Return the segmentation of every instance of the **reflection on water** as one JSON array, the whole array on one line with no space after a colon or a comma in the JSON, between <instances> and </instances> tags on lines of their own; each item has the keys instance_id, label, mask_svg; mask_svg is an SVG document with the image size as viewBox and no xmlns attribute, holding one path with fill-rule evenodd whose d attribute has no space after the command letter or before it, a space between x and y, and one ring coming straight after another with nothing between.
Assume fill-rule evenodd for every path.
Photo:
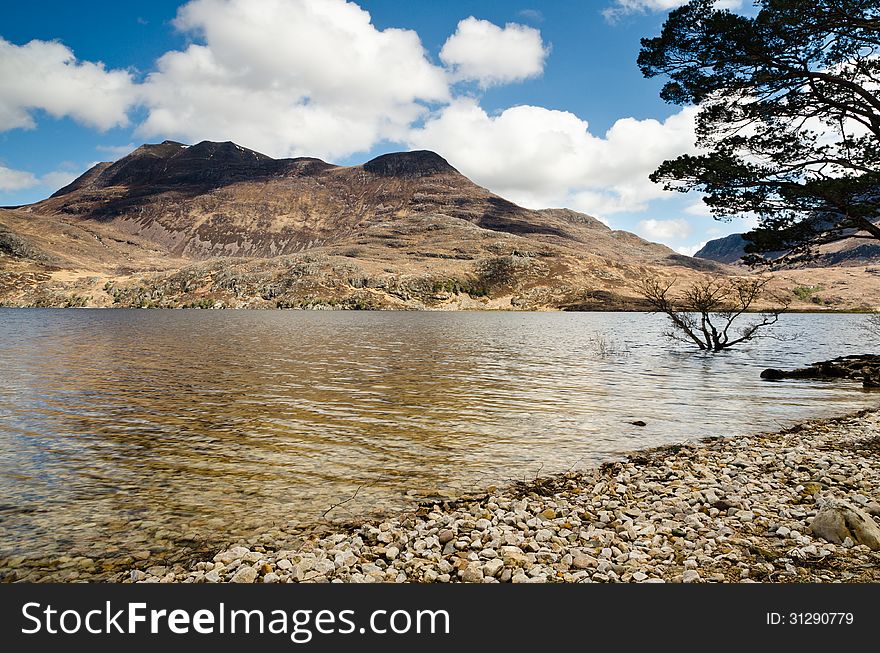
<instances>
[{"instance_id":1,"label":"reflection on water","mask_svg":"<svg viewBox=\"0 0 880 653\"><path fill-rule=\"evenodd\" d=\"M802 337L790 341L762 340L747 349L711 356L672 346L660 336L666 327L661 317L637 314L429 313L33 310L0 310L0 557L117 556L202 542L222 543L277 525L307 524L362 485L358 498L332 513L337 516L406 505L407 493L453 492L510 478L590 464L634 448L713 435L733 435L776 428L807 417L841 413L877 404L877 397L850 383L761 382L757 374L767 366L787 367L871 348L858 326L862 316L787 315L781 327ZM645 429L628 424L644 419Z\"/></svg>"}]
</instances>

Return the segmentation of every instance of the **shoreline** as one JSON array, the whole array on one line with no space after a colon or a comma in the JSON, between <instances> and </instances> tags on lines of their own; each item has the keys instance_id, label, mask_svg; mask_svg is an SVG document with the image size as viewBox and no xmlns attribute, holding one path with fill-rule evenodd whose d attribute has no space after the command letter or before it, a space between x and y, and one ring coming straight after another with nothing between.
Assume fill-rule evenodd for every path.
<instances>
[{"instance_id":1,"label":"shoreline","mask_svg":"<svg viewBox=\"0 0 880 653\"><path fill-rule=\"evenodd\" d=\"M295 549L255 545L229 547L210 557L185 565L167 566L149 559L125 575L124 582L821 582L880 582L880 541L868 522L868 533L820 527L824 537L810 531L815 515L844 510L870 520L880 533L880 409L871 409L841 417L811 420L780 431L730 438L718 437L630 452L620 462L608 462L589 470L547 476L449 500L422 501L416 509L383 518L365 518L351 524L315 527Z\"/></svg>"},{"instance_id":2,"label":"shoreline","mask_svg":"<svg viewBox=\"0 0 880 653\"><path fill-rule=\"evenodd\" d=\"M621 313L662 314L657 311L644 307L627 306L595 307L586 309L562 307L528 308L499 307L479 308L470 306L465 308L426 307L422 308L409 307L355 308L332 306L305 307L231 306L202 307L194 306L147 306L143 307L129 306L68 306L64 305L42 306L17 306L0 303L0 310L55 311L61 310L82 311L219 311L246 312L352 312L375 313L552 313ZM878 311L865 308L830 308L826 309L796 308L787 310L782 314L805 315L877 315ZM750 309L743 312L744 315L759 315L766 311L759 309Z\"/></svg>"}]
</instances>

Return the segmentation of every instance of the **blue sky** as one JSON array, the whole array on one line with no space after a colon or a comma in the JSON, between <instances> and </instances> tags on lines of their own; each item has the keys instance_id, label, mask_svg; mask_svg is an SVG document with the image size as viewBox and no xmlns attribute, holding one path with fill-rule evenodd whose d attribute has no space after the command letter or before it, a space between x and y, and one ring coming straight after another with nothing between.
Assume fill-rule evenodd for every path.
<instances>
[{"instance_id":1,"label":"blue sky","mask_svg":"<svg viewBox=\"0 0 880 653\"><path fill-rule=\"evenodd\" d=\"M660 161L692 147L693 109L664 104L657 95L662 81L643 79L635 63L641 37L656 35L673 0L600 0L596 1L462 0L444 2L383 0L194 0L189 3L161 0L149 2L50 2L7 5L0 33L0 205L17 205L41 199L99 160L113 160L140 143L164 140L231 140L275 156L316 155L335 163L355 165L384 152L416 148L434 149L478 183L529 207L568 206L600 217L615 228L627 229L690 254L700 242L745 228L744 223L721 224L702 214L698 197L660 192L645 177Z\"/></svg>"}]
</instances>

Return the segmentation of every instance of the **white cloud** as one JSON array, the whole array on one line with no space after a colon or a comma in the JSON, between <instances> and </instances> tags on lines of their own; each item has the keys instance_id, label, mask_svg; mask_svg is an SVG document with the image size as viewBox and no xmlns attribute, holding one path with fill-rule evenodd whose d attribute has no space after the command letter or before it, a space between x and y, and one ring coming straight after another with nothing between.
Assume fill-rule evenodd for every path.
<instances>
[{"instance_id":1,"label":"white cloud","mask_svg":"<svg viewBox=\"0 0 880 653\"><path fill-rule=\"evenodd\" d=\"M647 176L664 160L693 150L695 108L686 108L662 122L655 120L620 119L601 137L590 133L588 123L572 113L533 106L513 107L491 117L473 99L458 99L442 109L409 135L409 144L413 147L438 150L462 172L482 185L529 208L568 206L597 216L644 210L649 200L676 195L664 191Z\"/></svg>"},{"instance_id":2,"label":"white cloud","mask_svg":"<svg viewBox=\"0 0 880 653\"><path fill-rule=\"evenodd\" d=\"M81 175L83 171L75 172L67 170L56 170L48 173L40 177L40 184L53 192L69 184Z\"/></svg>"},{"instance_id":3,"label":"white cloud","mask_svg":"<svg viewBox=\"0 0 880 653\"><path fill-rule=\"evenodd\" d=\"M54 191L65 186L81 175L84 170L65 164L59 169L39 176L27 171L17 170L6 167L0 165L0 192L15 192L39 187Z\"/></svg>"},{"instance_id":4,"label":"white cloud","mask_svg":"<svg viewBox=\"0 0 880 653\"><path fill-rule=\"evenodd\" d=\"M9 192L31 188L39 184L39 180L36 176L29 172L11 169L0 165L0 191Z\"/></svg>"},{"instance_id":5,"label":"white cloud","mask_svg":"<svg viewBox=\"0 0 880 653\"><path fill-rule=\"evenodd\" d=\"M693 150L695 108L686 108L663 121L622 118L603 134L592 134L586 121L573 113L536 106L516 106L489 116L474 98L453 97L450 84L467 78L486 86L541 74L548 51L538 30L511 22L503 27L471 17L460 22L440 53L446 68L432 64L415 31L373 26L369 12L346 0L193 0L181 7L173 25L193 41L184 50L165 53L144 81L135 85L128 71L106 70L102 64L76 61L71 51L60 43L35 42L18 47L0 40L0 85L0 89L0 129L34 125L33 109L69 116L102 129L124 123L130 106L144 106L147 115L136 131L138 139L231 140L274 156L313 155L331 160L368 150L384 140L437 151L478 183L527 207L568 206L600 217L644 210L652 200L672 196L646 178L661 161ZM6 186L61 185L70 175L66 168L40 177L6 169ZM99 150L118 157L134 146L99 146ZM24 75L23 69L39 71L37 75Z\"/></svg>"},{"instance_id":6,"label":"white cloud","mask_svg":"<svg viewBox=\"0 0 880 653\"><path fill-rule=\"evenodd\" d=\"M707 241L703 241L694 245L686 246L673 247L678 253L693 257L695 253L704 247L707 243Z\"/></svg>"},{"instance_id":7,"label":"white cloud","mask_svg":"<svg viewBox=\"0 0 880 653\"><path fill-rule=\"evenodd\" d=\"M602 12L606 19L613 21L625 15L649 12L665 12L688 3L688 0L614 0L614 3ZM718 0L715 5L719 9L737 9L743 6L743 0Z\"/></svg>"},{"instance_id":8,"label":"white cloud","mask_svg":"<svg viewBox=\"0 0 880 653\"><path fill-rule=\"evenodd\" d=\"M514 23L508 23L502 28L488 21L470 17L459 22L455 33L448 38L440 52L440 59L451 69L453 79L457 81L477 81L483 87L519 81L538 76L543 72L544 62L550 50L543 45L540 32L534 28Z\"/></svg>"},{"instance_id":9,"label":"white cloud","mask_svg":"<svg viewBox=\"0 0 880 653\"><path fill-rule=\"evenodd\" d=\"M686 239L692 234L693 230L690 224L685 218L663 220L653 219L647 219L643 220L638 223L638 233L648 239L667 243L681 241Z\"/></svg>"},{"instance_id":10,"label":"white cloud","mask_svg":"<svg viewBox=\"0 0 880 653\"><path fill-rule=\"evenodd\" d=\"M534 22L539 22L539 23L544 21L544 15L542 11L538 9L530 8L526 8L528 9L523 9L517 12L517 15L527 20L530 20Z\"/></svg>"},{"instance_id":11,"label":"white cloud","mask_svg":"<svg viewBox=\"0 0 880 653\"><path fill-rule=\"evenodd\" d=\"M713 217L709 206L701 199L690 204L685 208L685 212L691 215L702 217Z\"/></svg>"},{"instance_id":12,"label":"white cloud","mask_svg":"<svg viewBox=\"0 0 880 653\"><path fill-rule=\"evenodd\" d=\"M34 40L20 47L0 38L0 131L20 128L29 129L36 127L33 111L42 110L56 118L68 116L83 124L102 130L128 124L127 111L134 101L134 87L130 73L122 70L107 70L102 63L77 61L72 51L61 43Z\"/></svg>"},{"instance_id":13,"label":"white cloud","mask_svg":"<svg viewBox=\"0 0 880 653\"><path fill-rule=\"evenodd\" d=\"M114 160L122 157L132 152L137 147L133 142L125 145L98 145L95 147L96 151L109 154L114 157Z\"/></svg>"},{"instance_id":14,"label":"white cloud","mask_svg":"<svg viewBox=\"0 0 880 653\"><path fill-rule=\"evenodd\" d=\"M377 30L368 12L345 0L194 0L180 9L174 27L198 39L185 50L165 53L157 62L158 70L147 78L142 93L150 114L137 132L146 137L171 137L192 142L202 140L232 140L275 156L310 155L332 158L366 150L383 139L401 140L410 125L425 112L424 103L448 101L449 93L445 70L429 62L416 31L397 29Z\"/></svg>"}]
</instances>

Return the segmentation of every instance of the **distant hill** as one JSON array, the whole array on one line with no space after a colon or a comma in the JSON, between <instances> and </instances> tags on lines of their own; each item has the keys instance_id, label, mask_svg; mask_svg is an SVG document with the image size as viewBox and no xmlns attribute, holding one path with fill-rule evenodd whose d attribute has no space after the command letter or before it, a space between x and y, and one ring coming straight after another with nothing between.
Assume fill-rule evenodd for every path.
<instances>
[{"instance_id":1,"label":"distant hill","mask_svg":"<svg viewBox=\"0 0 880 653\"><path fill-rule=\"evenodd\" d=\"M699 250L694 255L695 258L705 259L727 264L737 264L745 254L744 248L747 241L743 238L742 234L733 234L725 237L709 241Z\"/></svg>"},{"instance_id":2,"label":"distant hill","mask_svg":"<svg viewBox=\"0 0 880 653\"><path fill-rule=\"evenodd\" d=\"M781 265L779 269L786 269L791 267L804 268L852 267L880 264L880 242L875 239L857 238L853 230L845 231L836 241L815 247L816 256L808 260L800 262L793 266ZM694 257L732 265L738 264L746 252L744 248L747 242L742 234L733 234L726 237L709 241L705 246L695 253ZM784 252L765 254L766 258L773 260L782 256Z\"/></svg>"}]
</instances>

